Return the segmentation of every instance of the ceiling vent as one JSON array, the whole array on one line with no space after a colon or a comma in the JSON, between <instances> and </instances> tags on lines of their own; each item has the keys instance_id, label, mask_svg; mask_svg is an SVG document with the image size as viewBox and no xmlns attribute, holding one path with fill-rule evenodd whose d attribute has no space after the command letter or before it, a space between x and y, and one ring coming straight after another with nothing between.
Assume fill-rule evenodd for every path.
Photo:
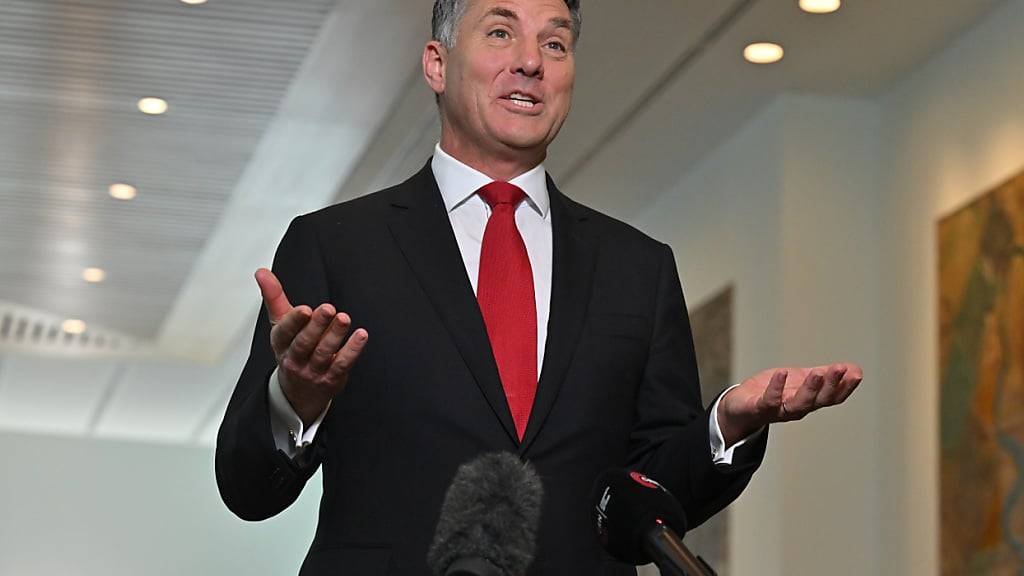
<instances>
[{"instance_id":1,"label":"ceiling vent","mask_svg":"<svg viewBox=\"0 0 1024 576\"><path fill-rule=\"evenodd\" d=\"M54 315L30 309L26 307L0 302L0 351L69 355L136 355L143 348L136 339L116 332L90 326L80 333L66 332L62 326L65 319Z\"/></svg>"}]
</instances>

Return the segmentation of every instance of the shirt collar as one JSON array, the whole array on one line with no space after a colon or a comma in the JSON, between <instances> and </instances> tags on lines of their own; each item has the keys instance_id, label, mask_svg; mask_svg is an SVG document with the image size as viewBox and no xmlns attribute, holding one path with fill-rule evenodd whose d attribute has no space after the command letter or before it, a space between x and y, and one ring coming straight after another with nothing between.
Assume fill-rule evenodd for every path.
<instances>
[{"instance_id":1,"label":"shirt collar","mask_svg":"<svg viewBox=\"0 0 1024 576\"><path fill-rule=\"evenodd\" d=\"M493 179L456 159L442 150L439 144L436 144L431 166L447 211L450 212L472 197L483 186L490 183ZM549 207L549 193L547 187L546 174L543 164L539 165L509 181L524 191L530 204L542 217L546 217Z\"/></svg>"}]
</instances>

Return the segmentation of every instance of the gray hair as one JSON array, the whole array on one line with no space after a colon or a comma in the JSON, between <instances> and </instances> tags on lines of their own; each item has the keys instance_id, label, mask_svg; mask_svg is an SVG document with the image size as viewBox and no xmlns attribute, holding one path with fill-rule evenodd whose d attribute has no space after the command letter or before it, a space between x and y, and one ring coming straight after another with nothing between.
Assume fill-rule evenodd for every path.
<instances>
[{"instance_id":1,"label":"gray hair","mask_svg":"<svg viewBox=\"0 0 1024 576\"><path fill-rule=\"evenodd\" d=\"M446 49L450 50L455 47L458 26L465 12L468 0L435 0L433 7L432 24L432 39L439 41ZM565 0L565 4L569 9L572 22L573 50L580 34L582 21L580 11L580 0Z\"/></svg>"}]
</instances>

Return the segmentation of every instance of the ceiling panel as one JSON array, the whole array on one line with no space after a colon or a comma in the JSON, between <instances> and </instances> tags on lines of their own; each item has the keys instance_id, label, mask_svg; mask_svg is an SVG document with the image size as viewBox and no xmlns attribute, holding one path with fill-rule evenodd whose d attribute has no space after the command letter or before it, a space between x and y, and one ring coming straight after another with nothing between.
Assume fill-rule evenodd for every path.
<instances>
[{"instance_id":1,"label":"ceiling panel","mask_svg":"<svg viewBox=\"0 0 1024 576\"><path fill-rule=\"evenodd\" d=\"M551 148L546 166L554 175L564 175L596 148L604 144L602 137L610 127L637 107L639 98L664 75L670 73L676 62L698 49L701 39L739 6L748 5L757 0L701 0L681 2L674 0L650 0L643 2L613 2L584 4L584 25L576 58L577 74L571 115Z\"/></svg>"},{"instance_id":2,"label":"ceiling panel","mask_svg":"<svg viewBox=\"0 0 1024 576\"><path fill-rule=\"evenodd\" d=\"M553 153L567 159L551 161L557 179L575 198L626 220L664 191L781 92L806 91L869 99L961 31L997 4L1000 0L962 0L951 4L925 0L902 0L898 2L847 3L833 15L804 14L793 0L739 0L729 4L738 7L715 33L692 40L693 53L663 43L659 48L676 52L678 59L668 70L650 74L647 83L636 83L633 102L614 122L602 120L602 131L595 137L581 138L582 132L566 131ZM743 61L742 50L747 43L768 40L781 43L786 49L786 58L776 65L760 66ZM588 124L589 118L575 118L576 124Z\"/></svg>"},{"instance_id":3,"label":"ceiling panel","mask_svg":"<svg viewBox=\"0 0 1024 576\"><path fill-rule=\"evenodd\" d=\"M227 200L295 76L334 0L279 1L275 0L215 1L192 7L175 0L6 0L0 4L0 262L0 298L111 328L142 339L154 338L205 243L222 216ZM138 97L159 96L170 101L170 112L160 117L147 117L134 109ZM126 203L109 198L106 189L113 182L129 182L140 190L136 200ZM79 274L89 265L105 268L108 280L100 286L85 285Z\"/></svg>"},{"instance_id":4,"label":"ceiling panel","mask_svg":"<svg viewBox=\"0 0 1024 576\"><path fill-rule=\"evenodd\" d=\"M165 353L180 357L216 361L229 347L238 329L253 322L253 312L261 301L252 275L258 267L269 265L281 236L294 216L321 208L334 198L345 179L362 162L363 152L383 124L393 119L394 102L401 99L407 89L409 72L416 67L429 32L431 1L379 0L368 2L351 0L337 4L325 21L322 30L275 117L235 187L227 210L190 271L190 279L179 295L159 334L158 346ZM420 126L403 126L407 132Z\"/></svg>"}]
</instances>

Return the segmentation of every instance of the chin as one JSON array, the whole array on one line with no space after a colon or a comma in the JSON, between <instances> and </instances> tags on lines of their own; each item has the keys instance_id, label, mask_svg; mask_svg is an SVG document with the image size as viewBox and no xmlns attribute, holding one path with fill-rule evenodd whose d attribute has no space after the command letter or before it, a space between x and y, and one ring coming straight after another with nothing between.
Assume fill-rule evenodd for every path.
<instances>
[{"instance_id":1,"label":"chin","mask_svg":"<svg viewBox=\"0 0 1024 576\"><path fill-rule=\"evenodd\" d=\"M547 142L543 139L514 139L512 140L506 140L503 142L507 147L524 151L529 151L546 148Z\"/></svg>"},{"instance_id":2,"label":"chin","mask_svg":"<svg viewBox=\"0 0 1024 576\"><path fill-rule=\"evenodd\" d=\"M497 133L497 140L504 144L505 146L519 150L532 150L546 147L548 143L547 132L533 130L525 131L510 130Z\"/></svg>"}]
</instances>

